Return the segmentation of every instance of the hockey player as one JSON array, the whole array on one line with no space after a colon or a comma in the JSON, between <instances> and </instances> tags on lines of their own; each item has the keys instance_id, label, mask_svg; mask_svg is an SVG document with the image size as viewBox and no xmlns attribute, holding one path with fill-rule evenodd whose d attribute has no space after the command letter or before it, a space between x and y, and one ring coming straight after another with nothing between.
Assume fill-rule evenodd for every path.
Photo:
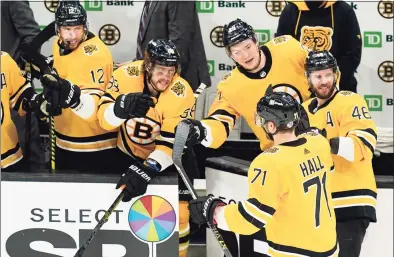
<instances>
[{"instance_id":1,"label":"hockey player","mask_svg":"<svg viewBox=\"0 0 394 257\"><path fill-rule=\"evenodd\" d=\"M217 96L209 111L209 116L201 121L190 121L195 126L188 138L188 145L195 143L200 143L206 147L217 148L221 146L228 137L237 119L242 115L260 142L261 149L265 149L271 146L273 142L267 139L264 131L254 124L252 114L258 101L265 93L269 85L276 85L273 91L287 91L300 102L310 99L310 94L304 72L304 65L307 52L298 41L290 36L282 36L273 39L261 47L254 32L252 27L240 19L237 19L224 26L223 33L224 46L228 55L236 64L236 68L219 83L217 89ZM196 134L197 129L201 133Z\"/></svg>"},{"instance_id":2,"label":"hockey player","mask_svg":"<svg viewBox=\"0 0 394 257\"><path fill-rule=\"evenodd\" d=\"M19 142L18 135L14 124L11 119L10 109L12 108L20 114L18 115L23 115L27 112L35 111L36 108L39 108L42 103L45 103L42 95L36 93L30 83L22 75L21 71L14 60L13 60L7 52L1 52L1 122L1 170L5 172L21 170L24 168L23 161L23 157Z\"/></svg>"},{"instance_id":3,"label":"hockey player","mask_svg":"<svg viewBox=\"0 0 394 257\"><path fill-rule=\"evenodd\" d=\"M336 59L327 51L318 51L310 53L306 62L306 72L309 84L316 97L303 103L305 120L300 124L300 134L310 127L314 127L324 132L330 143L336 170L332 179L332 195L337 221L337 231L340 250L339 257L354 257L359 256L363 239L370 222L376 222L376 199L377 195L375 178L373 173L372 160L377 138L376 126L370 115L365 101L360 95L347 91L338 91L336 84L338 69Z\"/></svg>"},{"instance_id":4,"label":"hockey player","mask_svg":"<svg viewBox=\"0 0 394 257\"><path fill-rule=\"evenodd\" d=\"M56 30L57 36L53 46L53 67L59 75L44 74L41 79L43 86L51 90L58 90L59 99L51 99L51 104L60 106L62 113L54 119L56 135L56 169L69 169L83 171L97 171L111 169L106 163L115 150L117 133L104 130L99 125L97 117L97 108L100 97L104 94L105 86L109 81L112 75L113 62L111 53L101 40L88 30L87 13L78 1L61 1L55 13Z\"/></svg>"},{"instance_id":5,"label":"hockey player","mask_svg":"<svg viewBox=\"0 0 394 257\"><path fill-rule=\"evenodd\" d=\"M337 256L338 252L335 225L335 214L331 197L331 179L334 169L329 145L326 139L317 133L297 138L294 131L300 116L300 106L289 94L282 92L275 92L262 97L257 105L256 120L256 125L265 131L268 137L273 138L274 146L266 150L254 159L248 171L248 178L249 188L248 199L234 204L225 205L223 201L212 196L204 196L190 202L190 209L192 220L199 224L203 224L208 221L222 229L248 235L253 234L265 227L269 246L267 255L277 257L300 256Z\"/></svg>"},{"instance_id":6,"label":"hockey player","mask_svg":"<svg viewBox=\"0 0 394 257\"><path fill-rule=\"evenodd\" d=\"M155 39L150 41L145 52L144 60L126 63L115 71L105 94L100 101L98 115L101 126L107 130L120 129L117 144L122 156L117 165L122 169L129 169L123 175L116 188L126 185L124 201L130 201L134 197L144 194L151 179L160 172L173 166L172 155L172 150L175 136L174 129L181 119L188 118L193 118L195 100L192 89L186 80L179 76L180 56L174 44L170 40ZM181 201L179 209L180 217L180 256L186 256L189 230L189 213L187 208L188 202Z\"/></svg>"}]
</instances>

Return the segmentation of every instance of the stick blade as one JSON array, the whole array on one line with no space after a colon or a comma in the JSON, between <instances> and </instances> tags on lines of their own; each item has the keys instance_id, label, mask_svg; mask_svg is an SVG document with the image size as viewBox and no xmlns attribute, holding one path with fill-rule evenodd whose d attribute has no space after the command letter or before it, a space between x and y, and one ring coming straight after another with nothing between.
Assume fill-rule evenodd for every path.
<instances>
[{"instance_id":1,"label":"stick blade","mask_svg":"<svg viewBox=\"0 0 394 257\"><path fill-rule=\"evenodd\" d=\"M182 167L182 156L189 132L191 126L184 121L182 121L178 124L176 132L174 144L172 157L173 157L174 164L179 167Z\"/></svg>"}]
</instances>

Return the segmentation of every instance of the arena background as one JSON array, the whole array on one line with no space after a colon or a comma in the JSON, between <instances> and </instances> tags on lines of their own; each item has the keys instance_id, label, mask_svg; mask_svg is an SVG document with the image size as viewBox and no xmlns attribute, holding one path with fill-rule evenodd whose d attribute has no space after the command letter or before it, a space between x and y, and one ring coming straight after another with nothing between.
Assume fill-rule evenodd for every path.
<instances>
[{"instance_id":1,"label":"arena background","mask_svg":"<svg viewBox=\"0 0 394 257\"><path fill-rule=\"evenodd\" d=\"M353 8L358 18L363 42L362 59L357 73L358 87L358 92L364 96L367 102L371 113L378 126L378 148L380 152L392 153L393 111L393 1L347 1ZM216 85L232 68L233 63L228 57L222 47L222 26L233 19L238 18L244 19L254 27L261 43L264 43L273 38L276 30L280 14L285 5L285 1L197 1L196 4L199 15L202 33L212 81L212 86L199 101L197 117L208 111L206 107L213 100ZM88 12L89 27L92 32L99 36L108 46L116 63L127 61L134 58L136 50L136 40L140 17L144 1L81 1ZM58 1L30 1L36 21L43 27L54 20L54 14ZM231 138L236 139L240 138L240 132L251 132L246 124L241 120L234 129ZM47 55L51 54L52 41L43 46L42 52Z\"/></svg>"}]
</instances>

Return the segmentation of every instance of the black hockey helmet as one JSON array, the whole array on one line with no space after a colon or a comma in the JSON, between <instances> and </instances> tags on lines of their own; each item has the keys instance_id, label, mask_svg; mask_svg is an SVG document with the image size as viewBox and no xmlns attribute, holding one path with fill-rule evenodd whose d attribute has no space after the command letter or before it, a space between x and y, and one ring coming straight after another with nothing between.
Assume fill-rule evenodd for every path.
<instances>
[{"instance_id":1,"label":"black hockey helmet","mask_svg":"<svg viewBox=\"0 0 394 257\"><path fill-rule=\"evenodd\" d=\"M268 94L261 98L258 103L257 106L255 118L256 125L263 127L269 121L273 122L277 128L277 132L281 130L290 129L295 127L298 125L300 118L300 106L298 102L289 94L284 92L273 92L272 94Z\"/></svg>"},{"instance_id":2,"label":"black hockey helmet","mask_svg":"<svg viewBox=\"0 0 394 257\"><path fill-rule=\"evenodd\" d=\"M60 1L57 9L55 15L55 22L57 27L64 26L69 26L86 25L87 23L87 14L85 10L79 2L80 1Z\"/></svg>"},{"instance_id":3,"label":"black hockey helmet","mask_svg":"<svg viewBox=\"0 0 394 257\"><path fill-rule=\"evenodd\" d=\"M309 73L313 71L322 70L332 68L335 73L337 70L337 62L335 58L329 51L325 50L321 51L313 51L309 52L309 53L306 60L305 67L306 72Z\"/></svg>"},{"instance_id":4,"label":"black hockey helmet","mask_svg":"<svg viewBox=\"0 0 394 257\"><path fill-rule=\"evenodd\" d=\"M161 65L166 66L174 66L178 68L179 68L180 62L180 55L175 45L171 40L157 39L152 39L148 44L147 49L147 53L148 57L152 63Z\"/></svg>"},{"instance_id":5,"label":"black hockey helmet","mask_svg":"<svg viewBox=\"0 0 394 257\"><path fill-rule=\"evenodd\" d=\"M223 43L225 48L231 47L231 46L248 39L256 39L255 33L253 29L250 25L238 18L238 19L232 21L228 24L224 25L223 30Z\"/></svg>"}]
</instances>

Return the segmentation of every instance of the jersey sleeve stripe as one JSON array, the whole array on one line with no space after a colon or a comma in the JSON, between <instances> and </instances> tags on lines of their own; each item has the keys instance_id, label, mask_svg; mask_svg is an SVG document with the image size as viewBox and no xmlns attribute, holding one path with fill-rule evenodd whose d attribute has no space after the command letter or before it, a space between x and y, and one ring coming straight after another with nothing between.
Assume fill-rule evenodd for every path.
<instances>
[{"instance_id":1,"label":"jersey sleeve stripe","mask_svg":"<svg viewBox=\"0 0 394 257\"><path fill-rule=\"evenodd\" d=\"M113 101L107 100L102 100L98 106L100 109L100 106L108 103L113 103Z\"/></svg>"},{"instance_id":2,"label":"jersey sleeve stripe","mask_svg":"<svg viewBox=\"0 0 394 257\"><path fill-rule=\"evenodd\" d=\"M157 145L165 146L171 149L173 149L173 143L166 141L156 139L155 142L156 146Z\"/></svg>"},{"instance_id":3,"label":"jersey sleeve stripe","mask_svg":"<svg viewBox=\"0 0 394 257\"><path fill-rule=\"evenodd\" d=\"M357 190L352 190L337 192L333 192L332 195L332 199L348 197L359 196L370 196L376 199L377 197L377 193L369 189L355 189Z\"/></svg>"},{"instance_id":4,"label":"jersey sleeve stripe","mask_svg":"<svg viewBox=\"0 0 394 257\"><path fill-rule=\"evenodd\" d=\"M247 200L248 203L252 205L260 211L264 213L264 214L272 217L276 210L273 208L267 205L263 204L260 202L255 198L251 198Z\"/></svg>"},{"instance_id":5,"label":"jersey sleeve stripe","mask_svg":"<svg viewBox=\"0 0 394 257\"><path fill-rule=\"evenodd\" d=\"M2 154L1 155L1 160L4 160L10 156L16 153L17 153L20 148L20 146L18 142L15 147L9 150Z\"/></svg>"},{"instance_id":6,"label":"jersey sleeve stripe","mask_svg":"<svg viewBox=\"0 0 394 257\"><path fill-rule=\"evenodd\" d=\"M30 87L30 84L27 80L22 86L18 88L18 89L14 94L10 96L10 102L15 101L15 99L13 98L15 98L28 87Z\"/></svg>"},{"instance_id":7,"label":"jersey sleeve stripe","mask_svg":"<svg viewBox=\"0 0 394 257\"><path fill-rule=\"evenodd\" d=\"M169 138L173 138L174 140L175 136L175 133L173 133L165 131L161 131L160 134L162 137Z\"/></svg>"},{"instance_id":8,"label":"jersey sleeve stripe","mask_svg":"<svg viewBox=\"0 0 394 257\"><path fill-rule=\"evenodd\" d=\"M113 96L106 92L105 92L103 96L101 97L104 98L108 98L112 100L112 101L116 101L116 100Z\"/></svg>"},{"instance_id":9,"label":"jersey sleeve stripe","mask_svg":"<svg viewBox=\"0 0 394 257\"><path fill-rule=\"evenodd\" d=\"M233 120L235 123L236 117L236 116L231 114L228 112L222 109L219 109L215 111L210 115L208 116L222 115L227 116Z\"/></svg>"},{"instance_id":10,"label":"jersey sleeve stripe","mask_svg":"<svg viewBox=\"0 0 394 257\"><path fill-rule=\"evenodd\" d=\"M35 93L34 89L33 89L30 85L26 87L26 88L20 95L17 99L17 100L12 107L14 110L18 111L20 108L21 102L22 104L23 99L31 99Z\"/></svg>"},{"instance_id":11,"label":"jersey sleeve stripe","mask_svg":"<svg viewBox=\"0 0 394 257\"><path fill-rule=\"evenodd\" d=\"M220 120L218 120L212 117L208 117L204 119L207 120L215 120L220 121L223 125L225 129L227 137L229 136L230 132L230 128L228 123Z\"/></svg>"},{"instance_id":12,"label":"jersey sleeve stripe","mask_svg":"<svg viewBox=\"0 0 394 257\"><path fill-rule=\"evenodd\" d=\"M333 172L335 171L335 165L333 165L330 167L330 171Z\"/></svg>"},{"instance_id":13,"label":"jersey sleeve stripe","mask_svg":"<svg viewBox=\"0 0 394 257\"><path fill-rule=\"evenodd\" d=\"M369 129L361 130L353 130L348 132L348 135L354 135L358 137L371 151L373 153L375 149L377 140L377 136L375 132L372 129L368 128Z\"/></svg>"},{"instance_id":14,"label":"jersey sleeve stripe","mask_svg":"<svg viewBox=\"0 0 394 257\"><path fill-rule=\"evenodd\" d=\"M246 206L243 205L246 203L242 202L239 202L238 205L238 210L244 219L253 225L258 228L263 229L266 223L266 222L249 211L248 212Z\"/></svg>"}]
</instances>

